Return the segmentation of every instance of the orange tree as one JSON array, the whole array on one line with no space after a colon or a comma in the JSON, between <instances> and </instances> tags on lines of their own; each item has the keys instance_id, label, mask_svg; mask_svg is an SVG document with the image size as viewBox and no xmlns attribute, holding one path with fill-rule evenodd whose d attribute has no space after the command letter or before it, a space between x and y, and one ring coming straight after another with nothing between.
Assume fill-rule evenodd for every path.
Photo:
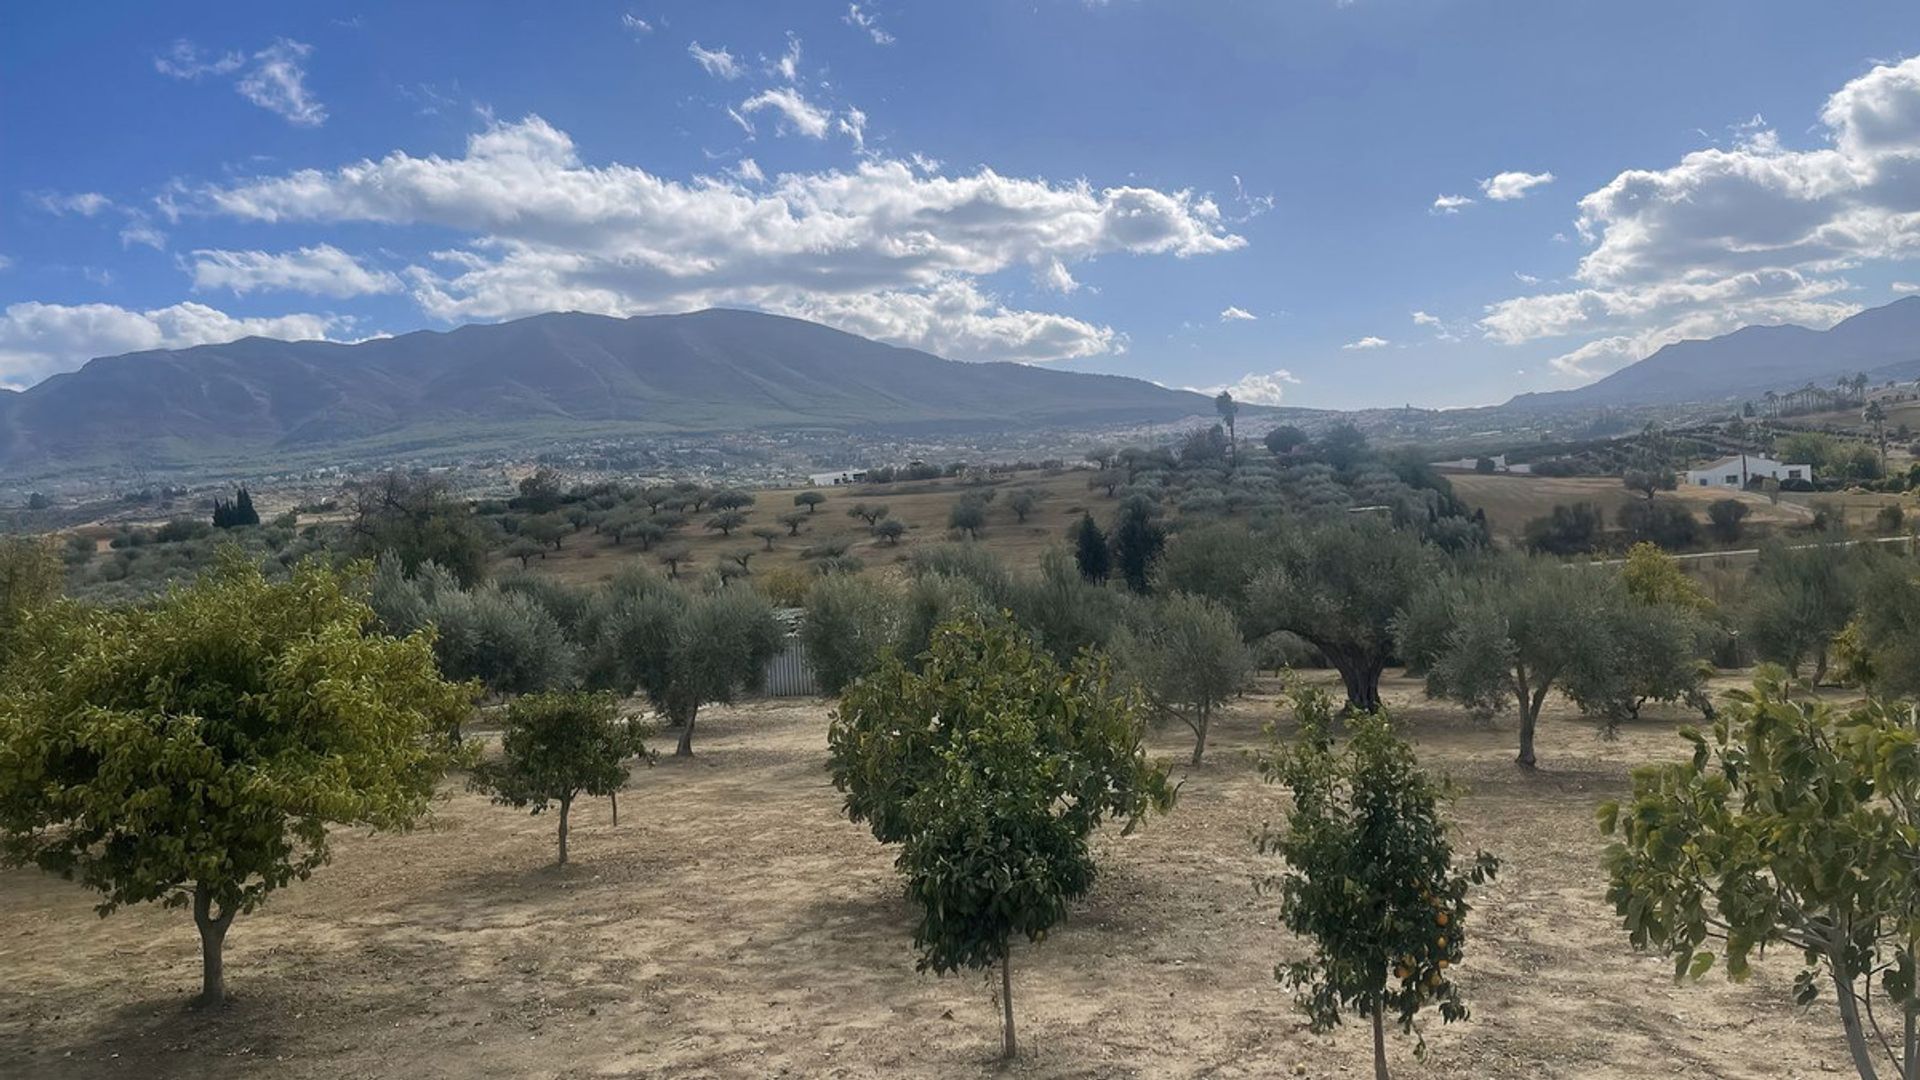
<instances>
[{"instance_id":1,"label":"orange tree","mask_svg":"<svg viewBox=\"0 0 1920 1080\"><path fill-rule=\"evenodd\" d=\"M533 815L557 806L558 864L567 864L570 810L578 795L612 796L617 823L618 792L630 776L627 760L648 755L644 743L645 729L630 718L622 718L614 696L576 691L539 693L520 697L507 706L500 756L475 766L471 786L490 795L495 803L529 809Z\"/></svg>"},{"instance_id":2,"label":"orange tree","mask_svg":"<svg viewBox=\"0 0 1920 1080\"><path fill-rule=\"evenodd\" d=\"M1751 691L1735 691L1709 731L1682 730L1693 751L1689 760L1637 769L1630 799L1601 805L1599 827L1618 839L1606 850L1609 896L1634 945L1671 956L1677 979L1703 977L1721 955L1729 978L1745 979L1754 954L1774 945L1787 945L1803 957L1794 995L1803 1006L1817 1000L1823 980L1833 988L1852 1062L1862 1080L1876 1080L1882 1062L1904 1080L1920 1079L1920 1039L1916 1039L1916 948L1920 937L1920 712L1912 704L1870 700L1844 710L1814 699L1792 700L1786 671L1763 666ZM1873 1009L1876 989L1884 1012Z\"/></svg>"},{"instance_id":3,"label":"orange tree","mask_svg":"<svg viewBox=\"0 0 1920 1080\"><path fill-rule=\"evenodd\" d=\"M1144 722L1139 703L1121 688L1104 661L1087 652L1065 669L1004 617L966 618L940 626L915 669L892 657L846 690L829 732L831 775L852 821L869 823L877 840L903 844L896 865L907 879L906 892L923 910L913 936L922 972L1000 967L1004 1055L1016 1054L1009 955L1015 934L1037 943L1093 885L1097 871L1088 844L1089 833L1107 819L1124 819L1129 831L1149 810L1169 808L1174 797L1162 766L1148 763L1141 745Z\"/></svg>"},{"instance_id":4,"label":"orange tree","mask_svg":"<svg viewBox=\"0 0 1920 1080\"><path fill-rule=\"evenodd\" d=\"M1332 738L1333 710L1328 696L1316 687L1294 695L1300 731L1296 742L1262 758L1263 775L1292 789L1294 808L1282 830L1262 834L1260 850L1283 857L1289 869L1263 886L1278 893L1284 925L1313 944L1311 957L1275 968L1276 979L1298 991L1298 1003L1315 1032L1332 1029L1347 1012L1367 1017L1372 1024L1375 1077L1387 1079L1384 1029L1389 1019L1410 1033L1421 1010L1437 1005L1444 1023L1466 1018L1468 1011L1448 971L1463 958L1467 891L1492 879L1499 860L1478 851L1465 869L1455 869L1449 826L1441 814L1445 786L1419 767L1414 752L1382 713L1352 714L1346 722L1351 738L1340 748Z\"/></svg>"},{"instance_id":5,"label":"orange tree","mask_svg":"<svg viewBox=\"0 0 1920 1080\"><path fill-rule=\"evenodd\" d=\"M0 861L37 865L102 893L101 914L144 901L191 908L202 940L203 1005L224 1000L223 945L233 918L258 907L273 891L310 875L329 860L329 825L404 828L422 817L447 758L444 736L470 708L476 688L442 680L426 634L399 639L377 633L374 613L337 572L303 564L284 582L268 582L259 570L229 553L216 572L145 607L100 610L66 606L29 621L0 695Z\"/></svg>"}]
</instances>

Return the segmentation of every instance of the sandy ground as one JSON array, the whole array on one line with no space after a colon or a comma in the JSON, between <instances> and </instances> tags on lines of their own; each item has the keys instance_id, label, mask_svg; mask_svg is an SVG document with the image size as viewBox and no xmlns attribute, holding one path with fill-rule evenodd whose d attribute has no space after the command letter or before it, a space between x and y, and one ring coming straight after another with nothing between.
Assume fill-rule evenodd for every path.
<instances>
[{"instance_id":1,"label":"sandy ground","mask_svg":"<svg viewBox=\"0 0 1920 1080\"><path fill-rule=\"evenodd\" d=\"M206 1014L184 1009L198 979L196 940L186 913L146 908L97 919L83 889L30 871L0 872L0 1078L623 1077L1369 1077L1367 1033L1356 1023L1325 1037L1307 1033L1271 969L1302 950L1250 883L1273 866L1253 850L1252 835L1285 806L1248 760L1276 703L1258 694L1221 719L1206 765L1188 770L1179 730L1155 737L1185 782L1178 808L1128 838L1101 836L1102 882L1061 931L1014 956L1022 1061L999 1067L996 1001L985 978L919 976L889 852L843 818L822 770L826 708L817 702L759 703L703 717L699 758L637 771L616 828L602 802L578 810L571 868L555 870L550 817L531 818L452 790L432 829L401 836L341 835L334 864L235 924L227 957L232 1006ZM1468 925L1474 937L1461 975L1475 1011L1466 1024L1428 1024L1429 1057L1417 1064L1404 1038L1390 1048L1397 1076L1466 1078L1807 1077L1847 1070L1830 998L1803 1013L1789 1003L1794 958L1774 955L1750 982L1675 986L1665 961L1631 952L1603 902L1593 804L1622 790L1631 764L1677 753L1672 718L1643 721L1608 743L1576 719L1550 719L1541 730L1542 771L1528 776L1512 765L1512 728L1420 701L1415 683L1395 679L1387 689L1428 759L1471 789L1458 806L1463 845L1495 850L1507 865Z\"/></svg>"}]
</instances>

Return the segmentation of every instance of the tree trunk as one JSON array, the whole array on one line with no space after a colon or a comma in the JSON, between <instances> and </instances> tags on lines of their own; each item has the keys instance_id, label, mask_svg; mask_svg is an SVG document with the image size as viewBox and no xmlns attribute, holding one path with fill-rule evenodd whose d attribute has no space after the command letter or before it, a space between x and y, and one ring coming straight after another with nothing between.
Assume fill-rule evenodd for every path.
<instances>
[{"instance_id":1,"label":"tree trunk","mask_svg":"<svg viewBox=\"0 0 1920 1080\"><path fill-rule=\"evenodd\" d=\"M1520 729L1520 743L1517 761L1524 768L1532 769L1536 767L1535 736L1538 714L1538 708L1529 709L1523 701Z\"/></svg>"},{"instance_id":2,"label":"tree trunk","mask_svg":"<svg viewBox=\"0 0 1920 1080\"><path fill-rule=\"evenodd\" d=\"M1374 1070L1375 1080L1390 1080L1386 1062L1383 1013L1383 1003L1376 1001L1372 1018L1372 1029L1374 1056Z\"/></svg>"},{"instance_id":3,"label":"tree trunk","mask_svg":"<svg viewBox=\"0 0 1920 1080\"><path fill-rule=\"evenodd\" d=\"M1210 722L1210 710L1203 708L1199 712L1198 724L1195 726L1196 740L1191 760L1191 765L1196 767L1200 765L1206 748Z\"/></svg>"},{"instance_id":4,"label":"tree trunk","mask_svg":"<svg viewBox=\"0 0 1920 1080\"><path fill-rule=\"evenodd\" d=\"M1833 973L1844 1031L1852 1060L1860 1080L1878 1080L1873 1057L1862 1024L1858 1002L1853 989L1852 981L1841 974L1844 969L1840 955L1833 955L1829 961L1833 966ZM1836 954L1845 947L1839 946L1831 951Z\"/></svg>"},{"instance_id":5,"label":"tree trunk","mask_svg":"<svg viewBox=\"0 0 1920 1080\"><path fill-rule=\"evenodd\" d=\"M1916 1045L1916 1036L1920 1034L1916 1029L1916 1016L1912 1011L1905 1011L1903 1033L1903 1080L1920 1080L1920 1045Z\"/></svg>"},{"instance_id":6,"label":"tree trunk","mask_svg":"<svg viewBox=\"0 0 1920 1080\"><path fill-rule=\"evenodd\" d=\"M224 940L235 913L230 909L217 916L213 914L213 899L211 891L204 885L196 883L193 902L194 919L201 938L203 966L203 990L193 1004L197 1007L217 1006L225 1002L223 956Z\"/></svg>"},{"instance_id":7,"label":"tree trunk","mask_svg":"<svg viewBox=\"0 0 1920 1080\"><path fill-rule=\"evenodd\" d=\"M1349 707L1355 712L1372 713L1380 711L1379 682L1384 665L1379 659L1342 655L1328 657L1339 671L1346 690Z\"/></svg>"},{"instance_id":8,"label":"tree trunk","mask_svg":"<svg viewBox=\"0 0 1920 1080\"><path fill-rule=\"evenodd\" d=\"M618 794L617 790L611 793L610 798L612 810L612 824L617 827L618 823Z\"/></svg>"},{"instance_id":9,"label":"tree trunk","mask_svg":"<svg viewBox=\"0 0 1920 1080\"><path fill-rule=\"evenodd\" d=\"M1003 1059L1011 1060L1017 1057L1017 1045L1015 1033L1011 978L1010 973L1010 945L1003 947L1001 968L1002 974L1003 1039Z\"/></svg>"},{"instance_id":10,"label":"tree trunk","mask_svg":"<svg viewBox=\"0 0 1920 1080\"><path fill-rule=\"evenodd\" d=\"M1815 656L1815 668L1813 678L1813 683L1816 688L1823 683L1829 666L1828 647L1824 643L1817 648Z\"/></svg>"},{"instance_id":11,"label":"tree trunk","mask_svg":"<svg viewBox=\"0 0 1920 1080\"><path fill-rule=\"evenodd\" d=\"M697 710L688 712L681 727L678 743L675 752L675 757L689 757L693 755L692 741Z\"/></svg>"},{"instance_id":12,"label":"tree trunk","mask_svg":"<svg viewBox=\"0 0 1920 1080\"><path fill-rule=\"evenodd\" d=\"M572 796L561 799L558 820L558 865L565 866L568 861L569 820Z\"/></svg>"}]
</instances>

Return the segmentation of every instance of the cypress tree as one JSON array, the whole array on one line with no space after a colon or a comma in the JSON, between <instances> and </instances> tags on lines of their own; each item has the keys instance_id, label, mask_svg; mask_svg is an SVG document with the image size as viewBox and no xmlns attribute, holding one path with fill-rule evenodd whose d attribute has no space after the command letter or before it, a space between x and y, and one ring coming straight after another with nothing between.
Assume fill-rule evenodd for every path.
<instances>
[{"instance_id":1,"label":"cypress tree","mask_svg":"<svg viewBox=\"0 0 1920 1080\"><path fill-rule=\"evenodd\" d=\"M1075 556L1079 572L1086 581L1098 583L1105 581L1111 572L1111 561L1107 538L1089 514L1083 514L1083 519L1074 530Z\"/></svg>"},{"instance_id":2,"label":"cypress tree","mask_svg":"<svg viewBox=\"0 0 1920 1080\"><path fill-rule=\"evenodd\" d=\"M1118 569L1131 591L1144 594L1149 588L1151 571L1165 544L1165 532L1153 519L1156 508L1145 496L1131 496L1120 509L1112 534L1113 557Z\"/></svg>"}]
</instances>

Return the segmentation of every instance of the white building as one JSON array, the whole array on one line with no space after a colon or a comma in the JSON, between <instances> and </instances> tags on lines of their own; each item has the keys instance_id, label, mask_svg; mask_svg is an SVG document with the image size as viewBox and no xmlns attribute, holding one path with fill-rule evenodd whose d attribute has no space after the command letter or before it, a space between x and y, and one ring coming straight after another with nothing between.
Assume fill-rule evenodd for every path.
<instances>
[{"instance_id":1,"label":"white building","mask_svg":"<svg viewBox=\"0 0 1920 1080\"><path fill-rule=\"evenodd\" d=\"M811 474L808 485L817 487L828 486L840 486L857 484L865 482L867 474L865 470Z\"/></svg>"},{"instance_id":2,"label":"white building","mask_svg":"<svg viewBox=\"0 0 1920 1080\"><path fill-rule=\"evenodd\" d=\"M1812 465L1784 463L1758 455L1741 454L1726 457L1687 471L1685 481L1688 486L1742 488L1768 477L1779 481L1796 480L1811 481L1813 477Z\"/></svg>"},{"instance_id":3,"label":"white building","mask_svg":"<svg viewBox=\"0 0 1920 1080\"><path fill-rule=\"evenodd\" d=\"M1489 458L1495 473L1512 474L1529 474L1533 470L1530 463L1509 463L1503 453ZM1467 457L1454 460L1429 463L1431 467L1444 470L1468 472L1477 471L1481 458Z\"/></svg>"}]
</instances>

